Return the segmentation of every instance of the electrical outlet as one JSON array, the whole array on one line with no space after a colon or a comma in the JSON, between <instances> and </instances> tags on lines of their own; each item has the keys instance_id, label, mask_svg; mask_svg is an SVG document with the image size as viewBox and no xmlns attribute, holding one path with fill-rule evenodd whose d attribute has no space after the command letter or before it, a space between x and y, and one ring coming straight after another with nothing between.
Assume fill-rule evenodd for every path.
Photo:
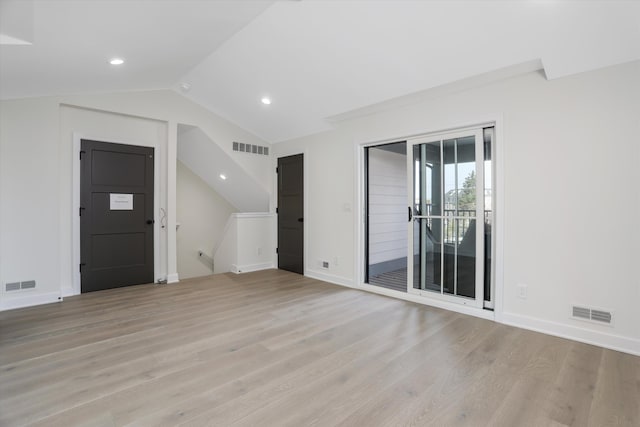
<instances>
[{"instance_id":1,"label":"electrical outlet","mask_svg":"<svg viewBox=\"0 0 640 427\"><path fill-rule=\"evenodd\" d=\"M527 299L527 295L528 287L526 284L519 283L521 284L517 284L518 293L517 294L520 299L522 299L526 300Z\"/></svg>"},{"instance_id":2,"label":"electrical outlet","mask_svg":"<svg viewBox=\"0 0 640 427\"><path fill-rule=\"evenodd\" d=\"M322 261L322 267L328 269L329 267L329 262L327 261Z\"/></svg>"}]
</instances>

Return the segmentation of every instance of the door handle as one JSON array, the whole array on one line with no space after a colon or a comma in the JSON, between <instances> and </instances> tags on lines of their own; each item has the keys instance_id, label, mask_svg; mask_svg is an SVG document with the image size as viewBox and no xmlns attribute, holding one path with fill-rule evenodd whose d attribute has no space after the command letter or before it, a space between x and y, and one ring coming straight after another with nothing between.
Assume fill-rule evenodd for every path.
<instances>
[{"instance_id":1,"label":"door handle","mask_svg":"<svg viewBox=\"0 0 640 427\"><path fill-rule=\"evenodd\" d=\"M303 218L298 218L297 221L302 223L303 222Z\"/></svg>"},{"instance_id":2,"label":"door handle","mask_svg":"<svg viewBox=\"0 0 640 427\"><path fill-rule=\"evenodd\" d=\"M155 221L151 219L148 219L146 222L147 226L148 225L154 224Z\"/></svg>"}]
</instances>

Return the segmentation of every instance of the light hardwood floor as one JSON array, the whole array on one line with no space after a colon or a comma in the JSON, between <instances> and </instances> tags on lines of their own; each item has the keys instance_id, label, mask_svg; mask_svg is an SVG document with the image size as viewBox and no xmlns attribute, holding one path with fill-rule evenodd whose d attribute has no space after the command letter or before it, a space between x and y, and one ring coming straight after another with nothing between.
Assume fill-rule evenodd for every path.
<instances>
[{"instance_id":1,"label":"light hardwood floor","mask_svg":"<svg viewBox=\"0 0 640 427\"><path fill-rule=\"evenodd\" d=\"M151 425L282 426L402 426L406 425L443 426L640 426L640 357L531 332L459 314L329 284L282 271L273 270L239 275L227 274L185 281L175 285L145 285L99 292L66 299L62 303L0 313L0 425L76 426Z\"/></svg>"}]
</instances>

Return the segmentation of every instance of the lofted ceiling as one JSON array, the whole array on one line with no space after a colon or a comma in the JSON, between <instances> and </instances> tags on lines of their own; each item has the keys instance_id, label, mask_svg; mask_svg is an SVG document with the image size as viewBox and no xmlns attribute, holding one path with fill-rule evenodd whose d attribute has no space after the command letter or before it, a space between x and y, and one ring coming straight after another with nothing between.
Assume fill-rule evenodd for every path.
<instances>
[{"instance_id":1,"label":"lofted ceiling","mask_svg":"<svg viewBox=\"0 0 640 427\"><path fill-rule=\"evenodd\" d=\"M269 193L261 183L256 182L247 172L230 157L228 153L210 139L199 127L178 124L177 155L178 159L240 212L269 212ZM225 176L224 180L220 177L221 173Z\"/></svg>"},{"instance_id":2,"label":"lofted ceiling","mask_svg":"<svg viewBox=\"0 0 640 427\"><path fill-rule=\"evenodd\" d=\"M277 142L330 129L332 118L385 101L520 64L541 64L549 80L640 58L640 1L493 1L309 0L295 1L141 0L115 1L91 0L17 0L33 4L32 45L0 45L0 97L9 98L71 93L171 88L267 141ZM28 40L29 21L17 29L4 24L0 31L16 31L16 38ZM121 68L108 65L107 59L119 55L127 60ZM259 100L266 95L272 99L271 105L263 105ZM180 89L183 82L190 86L188 93ZM0 0L2 6L16 0Z\"/></svg>"},{"instance_id":3,"label":"lofted ceiling","mask_svg":"<svg viewBox=\"0 0 640 427\"><path fill-rule=\"evenodd\" d=\"M29 40L33 44L0 44L0 96L4 99L59 94L168 88L271 5L274 1L252 0L233 1L175 0L0 0L0 33L4 36L23 33L16 38ZM121 67L113 67L107 62L114 57L121 57L127 62ZM30 21L23 17L30 4ZM23 36L31 30L31 36Z\"/></svg>"}]
</instances>

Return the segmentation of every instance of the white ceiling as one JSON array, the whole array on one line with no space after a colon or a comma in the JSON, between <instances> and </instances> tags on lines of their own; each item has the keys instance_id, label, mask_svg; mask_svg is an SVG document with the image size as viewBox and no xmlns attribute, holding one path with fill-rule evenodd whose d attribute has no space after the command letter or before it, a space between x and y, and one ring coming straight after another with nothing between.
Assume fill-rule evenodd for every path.
<instances>
[{"instance_id":1,"label":"white ceiling","mask_svg":"<svg viewBox=\"0 0 640 427\"><path fill-rule=\"evenodd\" d=\"M640 59L640 2L632 1L367 1L361 0L245 1L185 0L73 1L50 0L34 2L34 46L0 46L0 97L9 98L64 93L177 87L182 81L192 85L186 96L272 143L329 129L332 123L327 119L380 102L523 63L541 62L549 79ZM116 54L128 60L124 67L115 70L105 61ZM268 107L259 102L262 96L269 95L274 102Z\"/></svg>"},{"instance_id":2,"label":"white ceiling","mask_svg":"<svg viewBox=\"0 0 640 427\"><path fill-rule=\"evenodd\" d=\"M15 5L32 4L33 45L0 45L0 95L1 99L59 94L168 88L219 46L273 3L273 1L251 0L233 1L163 0L0 0L2 15L0 33L20 30L14 26L17 20L9 14L19 8ZM108 60L113 57L123 57L126 61L124 66L117 68L109 65Z\"/></svg>"}]
</instances>

